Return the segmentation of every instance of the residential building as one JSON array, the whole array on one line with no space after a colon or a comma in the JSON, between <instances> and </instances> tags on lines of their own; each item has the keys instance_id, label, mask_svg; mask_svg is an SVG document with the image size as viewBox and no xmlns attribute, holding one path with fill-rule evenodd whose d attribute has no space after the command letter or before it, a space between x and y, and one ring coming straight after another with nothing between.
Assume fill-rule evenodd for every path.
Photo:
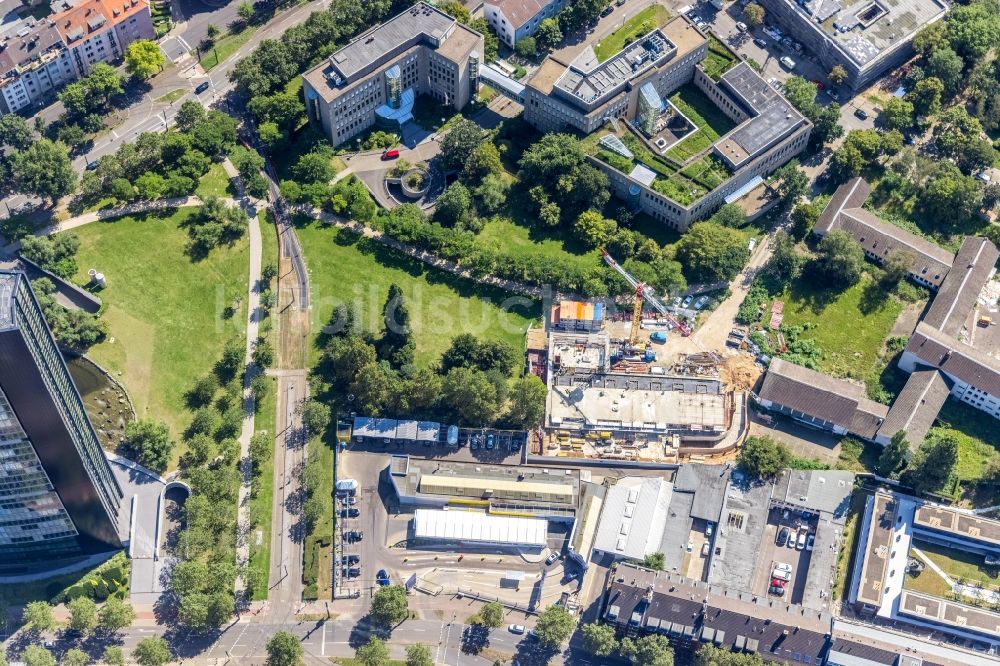
<instances>
[{"instance_id":1,"label":"residential building","mask_svg":"<svg viewBox=\"0 0 1000 666\"><path fill-rule=\"evenodd\" d=\"M770 363L759 392L759 402L762 407L788 416L808 425L840 435L851 434L869 440L874 439L888 412L888 407L868 399L863 385L832 377L780 359L775 357Z\"/></svg>"},{"instance_id":2,"label":"residential building","mask_svg":"<svg viewBox=\"0 0 1000 666\"><path fill-rule=\"evenodd\" d=\"M895 2L880 0L761 0L769 20L775 22L815 54L824 69L828 71L839 64L848 74L847 85L857 90L868 86L888 70L900 66L913 55L912 39L922 28L943 18L949 5L942 0L902 0Z\"/></svg>"},{"instance_id":3,"label":"residential building","mask_svg":"<svg viewBox=\"0 0 1000 666\"><path fill-rule=\"evenodd\" d=\"M60 87L88 74L97 62L115 62L121 60L128 45L136 39L155 39L148 0L86 0L42 20L22 19L0 27L3 41L0 45L0 114L18 112L41 102Z\"/></svg>"},{"instance_id":4,"label":"residential building","mask_svg":"<svg viewBox=\"0 0 1000 666\"><path fill-rule=\"evenodd\" d=\"M334 146L347 141L375 125L397 132L413 118L413 106L418 95L427 95L446 105L461 109L474 98L478 89L480 55L483 51L483 36L422 1L386 22L360 35L303 76L303 84L309 120L321 127Z\"/></svg>"},{"instance_id":5,"label":"residential building","mask_svg":"<svg viewBox=\"0 0 1000 666\"><path fill-rule=\"evenodd\" d=\"M115 522L123 494L112 473L78 393L26 277L18 272L0 272L0 457L5 461L0 471L0 567L10 571L33 563L122 548Z\"/></svg>"},{"instance_id":6,"label":"residential building","mask_svg":"<svg viewBox=\"0 0 1000 666\"><path fill-rule=\"evenodd\" d=\"M678 17L638 38L606 60L595 65L586 53L573 62L563 62L553 55L547 57L529 80L524 90L525 120L544 132L573 130L585 134L601 131L619 146L612 149L635 166L628 174L597 156L589 156L590 162L608 176L613 193L632 207L681 232L695 220L708 216L724 203L734 201L761 182L763 177L806 148L812 125L747 64L731 53L729 69L709 76L701 65L711 51L708 38L683 17ZM683 138L650 137L648 130L656 125L656 116L684 117L666 98L687 83L705 94L736 126L706 149L680 163L669 156L668 148ZM686 188L658 188L664 174L681 172L694 165L697 172L712 172L710 183L687 197ZM638 158L617 138L626 134L643 143L648 155ZM658 167L642 163L642 159L668 161ZM711 48L726 50L725 46L716 41ZM704 168L693 163L706 160Z\"/></svg>"},{"instance_id":7,"label":"residential building","mask_svg":"<svg viewBox=\"0 0 1000 666\"><path fill-rule=\"evenodd\" d=\"M488 0L483 6L483 13L488 23L495 31L501 42L513 49L516 43L525 37L534 35L543 20L553 17L567 4L567 0L494 0Z\"/></svg>"}]
</instances>

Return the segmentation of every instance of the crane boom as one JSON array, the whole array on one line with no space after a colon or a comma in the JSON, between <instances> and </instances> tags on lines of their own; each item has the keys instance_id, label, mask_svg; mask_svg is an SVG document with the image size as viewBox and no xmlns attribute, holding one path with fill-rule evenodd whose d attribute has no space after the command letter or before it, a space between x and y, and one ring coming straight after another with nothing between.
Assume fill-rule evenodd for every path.
<instances>
[{"instance_id":1,"label":"crane boom","mask_svg":"<svg viewBox=\"0 0 1000 666\"><path fill-rule=\"evenodd\" d=\"M692 330L688 325L676 319L667 308L655 295L653 288L638 281L615 260L606 250L602 250L602 257L605 262L628 282L636 290L636 294L640 295L679 329L684 336L691 336ZM633 330L637 325L638 321L633 315ZM633 331L632 337L636 337L637 331Z\"/></svg>"}]
</instances>

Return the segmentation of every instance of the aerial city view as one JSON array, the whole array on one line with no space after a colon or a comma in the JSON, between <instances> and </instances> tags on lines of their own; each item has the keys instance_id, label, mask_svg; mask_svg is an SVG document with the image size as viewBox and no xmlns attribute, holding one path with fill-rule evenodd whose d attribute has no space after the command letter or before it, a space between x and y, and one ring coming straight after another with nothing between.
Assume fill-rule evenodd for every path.
<instances>
[{"instance_id":1,"label":"aerial city view","mask_svg":"<svg viewBox=\"0 0 1000 666\"><path fill-rule=\"evenodd\" d=\"M0 0L0 666L330 665L355 666L1000 666L1000 0Z\"/></svg>"}]
</instances>

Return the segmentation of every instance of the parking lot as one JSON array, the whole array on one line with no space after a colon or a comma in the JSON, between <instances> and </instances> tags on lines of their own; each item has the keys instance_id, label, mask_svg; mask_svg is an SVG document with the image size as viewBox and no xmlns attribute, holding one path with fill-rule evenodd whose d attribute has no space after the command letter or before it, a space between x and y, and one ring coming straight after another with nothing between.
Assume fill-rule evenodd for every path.
<instances>
[{"instance_id":1,"label":"parking lot","mask_svg":"<svg viewBox=\"0 0 1000 666\"><path fill-rule=\"evenodd\" d=\"M764 531L752 590L754 594L762 596L766 595L779 598L784 602L797 604L802 602L812 554L808 535L815 534L817 519L816 514L808 514L808 518L804 518L802 512L772 508L768 516L768 523ZM783 594L773 594L770 590L773 572L776 566L785 564L791 567ZM780 545L779 535L783 529L787 530L785 545ZM798 537L801 533L803 548L798 548ZM788 547L789 539L795 547Z\"/></svg>"}]
</instances>

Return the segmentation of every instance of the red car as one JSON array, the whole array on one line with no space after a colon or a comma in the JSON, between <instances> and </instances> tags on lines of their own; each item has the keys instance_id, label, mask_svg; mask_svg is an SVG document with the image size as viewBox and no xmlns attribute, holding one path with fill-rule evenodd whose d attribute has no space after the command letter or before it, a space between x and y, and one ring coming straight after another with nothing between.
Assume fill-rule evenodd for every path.
<instances>
[{"instance_id":1,"label":"red car","mask_svg":"<svg viewBox=\"0 0 1000 666\"><path fill-rule=\"evenodd\" d=\"M383 152L381 159L384 160L389 160L398 158L400 153L398 149L390 149Z\"/></svg>"},{"instance_id":2,"label":"red car","mask_svg":"<svg viewBox=\"0 0 1000 666\"><path fill-rule=\"evenodd\" d=\"M787 583L786 582L776 578L771 579L771 586L778 587L784 589Z\"/></svg>"},{"instance_id":3,"label":"red car","mask_svg":"<svg viewBox=\"0 0 1000 666\"><path fill-rule=\"evenodd\" d=\"M826 86L825 85L822 81L818 80L813 80L812 82L816 87L818 91L822 91L825 90Z\"/></svg>"}]
</instances>

